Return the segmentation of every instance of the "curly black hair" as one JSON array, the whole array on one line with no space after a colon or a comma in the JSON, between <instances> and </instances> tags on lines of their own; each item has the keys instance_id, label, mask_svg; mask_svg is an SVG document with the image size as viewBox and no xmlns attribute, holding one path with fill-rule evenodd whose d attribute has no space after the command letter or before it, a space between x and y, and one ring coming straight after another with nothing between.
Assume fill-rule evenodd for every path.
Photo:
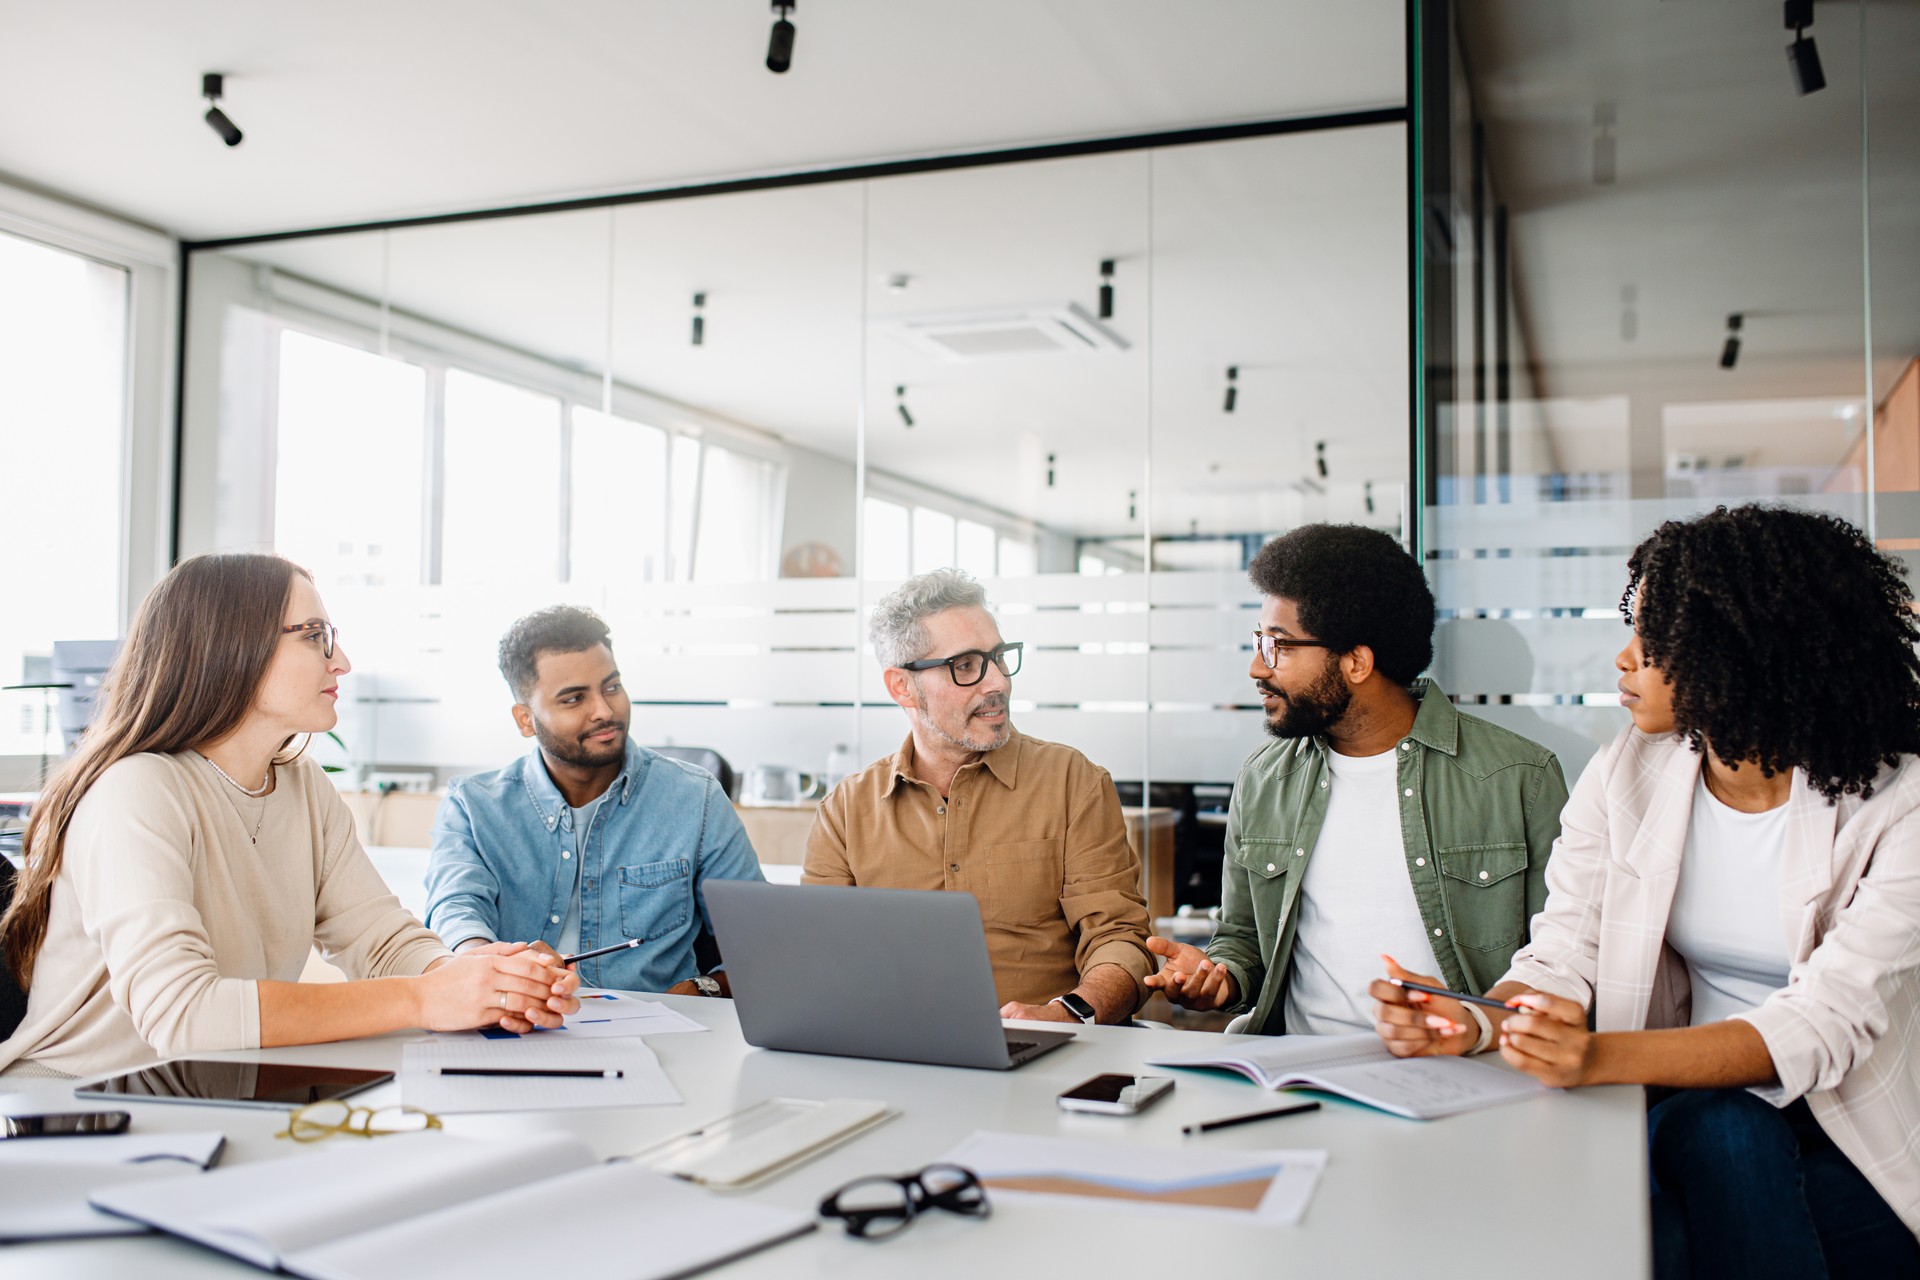
<instances>
[{"instance_id":1,"label":"curly black hair","mask_svg":"<svg viewBox=\"0 0 1920 1280\"><path fill-rule=\"evenodd\" d=\"M1356 524L1315 524L1303 526L1265 544L1249 564L1249 579L1262 595L1288 599L1296 604L1302 627L1336 654L1364 645L1372 650L1376 667L1390 680L1407 685L1430 665L1433 654L1435 600L1418 563L1388 534Z\"/></svg>"},{"instance_id":2,"label":"curly black hair","mask_svg":"<svg viewBox=\"0 0 1920 1280\"><path fill-rule=\"evenodd\" d=\"M499 668L518 702L527 702L537 683L537 660L542 652L578 653L599 645L610 645L610 629L596 613L586 608L568 605L555 605L529 614L517 620L500 642L498 654Z\"/></svg>"},{"instance_id":3,"label":"curly black hair","mask_svg":"<svg viewBox=\"0 0 1920 1280\"><path fill-rule=\"evenodd\" d=\"M1848 793L1870 796L1878 769L1920 749L1920 633L1903 567L1877 550L1857 527L1829 514L1749 504L1663 525L1633 552L1620 612L1638 632L1647 662L1661 670L1672 683L1676 724L1698 754L1710 746L1723 761L1757 761L1765 777L1799 767L1829 803Z\"/></svg>"}]
</instances>

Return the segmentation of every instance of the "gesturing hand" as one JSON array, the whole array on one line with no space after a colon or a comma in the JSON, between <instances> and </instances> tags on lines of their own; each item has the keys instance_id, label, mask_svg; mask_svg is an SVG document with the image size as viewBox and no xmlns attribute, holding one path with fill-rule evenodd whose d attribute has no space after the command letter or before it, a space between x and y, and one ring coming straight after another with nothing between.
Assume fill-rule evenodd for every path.
<instances>
[{"instance_id":1,"label":"gesturing hand","mask_svg":"<svg viewBox=\"0 0 1920 1280\"><path fill-rule=\"evenodd\" d=\"M1513 998L1517 1011L1506 1018L1499 1037L1502 1057L1511 1065L1551 1086L1565 1088L1593 1083L1594 1049L1598 1038L1586 1028L1586 1009L1576 1002L1540 992L1530 992Z\"/></svg>"},{"instance_id":2,"label":"gesturing hand","mask_svg":"<svg viewBox=\"0 0 1920 1280\"><path fill-rule=\"evenodd\" d=\"M565 1015L578 1011L578 974L558 967L555 958L533 950L523 943L493 943L467 950L438 965L419 979L419 1025L430 1030L461 1030L496 1024L507 1030L522 1034L538 1026L552 1028L562 1025Z\"/></svg>"},{"instance_id":3,"label":"gesturing hand","mask_svg":"<svg viewBox=\"0 0 1920 1280\"><path fill-rule=\"evenodd\" d=\"M1384 979L1375 979L1367 989L1376 1002L1376 1030L1389 1052L1397 1057L1467 1054L1477 1041L1478 1031L1460 1001L1407 990ZM1390 956L1382 955L1389 977L1436 986L1444 985L1438 978L1408 972Z\"/></svg>"},{"instance_id":4,"label":"gesturing hand","mask_svg":"<svg viewBox=\"0 0 1920 1280\"><path fill-rule=\"evenodd\" d=\"M1239 997L1237 983L1225 967L1210 960L1203 951L1191 945L1171 942L1156 935L1147 938L1148 950L1166 960L1159 972L1147 976L1141 981L1146 988L1162 990L1170 1001L1185 1008L1201 1011L1216 1010L1236 1002Z\"/></svg>"}]
</instances>

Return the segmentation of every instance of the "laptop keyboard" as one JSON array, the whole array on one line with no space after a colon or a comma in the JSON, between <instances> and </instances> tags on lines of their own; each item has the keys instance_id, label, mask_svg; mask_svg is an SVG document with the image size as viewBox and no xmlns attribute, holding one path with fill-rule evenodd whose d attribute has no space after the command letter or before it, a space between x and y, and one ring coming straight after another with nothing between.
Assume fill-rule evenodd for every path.
<instances>
[{"instance_id":1,"label":"laptop keyboard","mask_svg":"<svg viewBox=\"0 0 1920 1280\"><path fill-rule=\"evenodd\" d=\"M1038 1042L1032 1042L1010 1039L1007 1042L1007 1048L1010 1055L1015 1056L1038 1048Z\"/></svg>"}]
</instances>

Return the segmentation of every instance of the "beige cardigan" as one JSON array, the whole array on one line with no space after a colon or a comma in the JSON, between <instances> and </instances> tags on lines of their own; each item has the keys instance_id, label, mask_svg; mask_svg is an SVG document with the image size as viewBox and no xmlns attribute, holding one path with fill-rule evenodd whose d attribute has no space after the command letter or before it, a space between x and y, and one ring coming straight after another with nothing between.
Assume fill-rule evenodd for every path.
<instances>
[{"instance_id":1,"label":"beige cardigan","mask_svg":"<svg viewBox=\"0 0 1920 1280\"><path fill-rule=\"evenodd\" d=\"M1791 962L1788 984L1743 1018L1762 1033L1780 1083L1753 1091L1778 1107L1804 1096L1823 1129L1915 1233L1920 1235L1920 757L1882 771L1870 800L1849 796L1829 806L1796 769L1787 806L1788 828L1781 873L1780 923ZM1684 965L1664 940L1701 762L1678 736L1651 737L1629 728L1587 766L1569 800L1547 872L1549 897L1505 978L1591 1006L1600 1032L1687 1026L1691 990Z\"/></svg>"},{"instance_id":2,"label":"beige cardigan","mask_svg":"<svg viewBox=\"0 0 1920 1280\"><path fill-rule=\"evenodd\" d=\"M74 813L23 1023L0 1047L0 1070L17 1062L77 1076L119 1071L163 1058L260 1046L257 980L296 981L316 944L352 978L417 974L448 951L393 897L357 840L349 811L324 772L309 759L278 768L274 793L252 801L223 780L195 753L135 755L111 766L89 790Z\"/></svg>"}]
</instances>

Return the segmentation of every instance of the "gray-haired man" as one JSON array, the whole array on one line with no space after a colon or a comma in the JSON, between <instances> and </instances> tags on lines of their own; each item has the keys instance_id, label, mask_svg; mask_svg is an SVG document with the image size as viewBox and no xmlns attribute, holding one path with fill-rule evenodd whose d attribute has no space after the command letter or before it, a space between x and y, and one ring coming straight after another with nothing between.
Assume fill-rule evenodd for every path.
<instances>
[{"instance_id":1,"label":"gray-haired man","mask_svg":"<svg viewBox=\"0 0 1920 1280\"><path fill-rule=\"evenodd\" d=\"M1023 736L1012 728L1007 705L1022 646L1004 643L980 585L960 570L942 569L909 580L875 607L870 634L889 694L909 718L910 734L896 753L843 780L823 803L809 837L805 883L970 891L980 904L1003 1017L1111 1023L1127 1021L1145 994L1140 981L1153 970L1137 857L1128 844L1120 802L1109 775L1072 748Z\"/></svg>"}]
</instances>

